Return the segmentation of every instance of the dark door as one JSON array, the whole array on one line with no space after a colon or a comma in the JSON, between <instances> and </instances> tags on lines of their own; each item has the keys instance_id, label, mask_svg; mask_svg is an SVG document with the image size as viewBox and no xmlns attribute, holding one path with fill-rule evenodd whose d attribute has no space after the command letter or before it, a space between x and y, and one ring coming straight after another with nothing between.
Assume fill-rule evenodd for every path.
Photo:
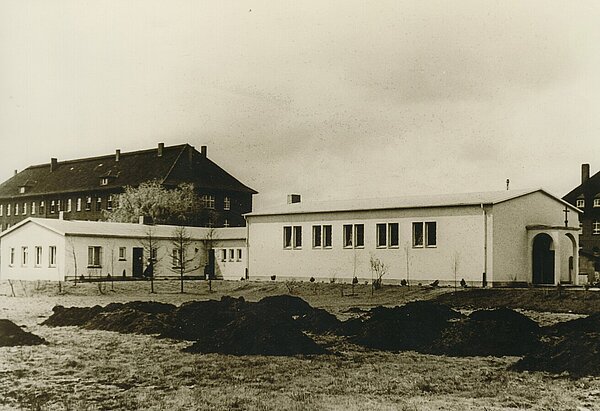
<instances>
[{"instance_id":1,"label":"dark door","mask_svg":"<svg viewBox=\"0 0 600 411\"><path fill-rule=\"evenodd\" d=\"M208 270L209 270L208 274L210 279L215 279L215 251L214 249L210 249L208 255Z\"/></svg>"},{"instance_id":2,"label":"dark door","mask_svg":"<svg viewBox=\"0 0 600 411\"><path fill-rule=\"evenodd\" d=\"M133 250L133 265L132 270L134 278L135 277L142 277L143 273L143 248L139 247L134 247Z\"/></svg>"},{"instance_id":3,"label":"dark door","mask_svg":"<svg viewBox=\"0 0 600 411\"><path fill-rule=\"evenodd\" d=\"M546 234L539 234L534 238L533 249L533 284L555 284L554 258L555 260L554 250L551 250L552 242L552 238Z\"/></svg>"}]
</instances>

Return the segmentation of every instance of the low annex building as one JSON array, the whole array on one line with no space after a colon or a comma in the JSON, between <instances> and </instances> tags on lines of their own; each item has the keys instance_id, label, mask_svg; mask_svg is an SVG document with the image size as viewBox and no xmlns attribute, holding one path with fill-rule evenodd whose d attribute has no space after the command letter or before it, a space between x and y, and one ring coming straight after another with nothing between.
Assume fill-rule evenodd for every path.
<instances>
[{"instance_id":1,"label":"low annex building","mask_svg":"<svg viewBox=\"0 0 600 411\"><path fill-rule=\"evenodd\" d=\"M470 285L565 284L578 284L578 239L580 210L542 189L522 191L508 191L381 199L304 203L298 195L290 195L286 206L246 214L248 230L248 273L251 278L267 278L274 275L278 279L288 278L348 281L355 277L362 281L373 279L372 263L383 263L387 269L383 281L393 282L407 280L411 284L432 282L455 283L463 279Z\"/></svg>"},{"instance_id":2,"label":"low annex building","mask_svg":"<svg viewBox=\"0 0 600 411\"><path fill-rule=\"evenodd\" d=\"M0 280L43 280L64 281L68 279L115 276L124 277L142 277L148 274L152 248L153 272L156 278L180 275L179 261L185 261L185 276L204 276L206 265L213 278L238 280L246 275L246 228L213 228L185 227L186 241L183 258L179 257L179 249L174 243L178 226L83 221L56 219L28 218L0 234Z\"/></svg>"}]
</instances>

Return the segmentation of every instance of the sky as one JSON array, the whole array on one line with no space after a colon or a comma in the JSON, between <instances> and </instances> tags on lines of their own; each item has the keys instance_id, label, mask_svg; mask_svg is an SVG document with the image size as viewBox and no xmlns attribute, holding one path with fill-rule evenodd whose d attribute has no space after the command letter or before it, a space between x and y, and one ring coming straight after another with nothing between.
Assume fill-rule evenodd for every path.
<instances>
[{"instance_id":1,"label":"sky","mask_svg":"<svg viewBox=\"0 0 600 411\"><path fill-rule=\"evenodd\" d=\"M581 163L590 163L592 174L600 169L600 1L522 1L282 0L257 1L53 0L0 0L0 181L31 165L49 162L51 156L63 160L151 148L158 143L208 145L208 157L261 194L255 197L255 209L283 203L288 193L300 193L305 201L502 190L510 178L510 189L543 187L560 197L579 184Z\"/></svg>"}]
</instances>

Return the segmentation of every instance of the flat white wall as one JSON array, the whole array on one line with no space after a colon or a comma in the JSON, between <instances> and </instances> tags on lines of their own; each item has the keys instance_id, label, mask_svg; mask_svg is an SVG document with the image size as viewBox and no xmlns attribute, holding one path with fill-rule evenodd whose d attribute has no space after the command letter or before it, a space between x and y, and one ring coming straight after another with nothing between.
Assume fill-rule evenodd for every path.
<instances>
[{"instance_id":1,"label":"flat white wall","mask_svg":"<svg viewBox=\"0 0 600 411\"><path fill-rule=\"evenodd\" d=\"M479 206L408 209L283 215L277 216L248 216L248 262L250 278L267 278L272 275L282 278L314 278L318 280L341 279L350 280L355 275L361 280L371 279L370 256L380 259L389 268L384 280L400 281L407 278L407 258L408 262L408 277L411 282L426 282L436 280L454 282L456 265L456 280L464 279L469 282L481 282L484 267L484 216ZM412 248L412 222L436 221L437 225L437 246L433 248ZM376 248L376 227L377 223L399 223L399 248ZM343 228L344 224L365 224L365 248L343 248ZM312 244L312 225L332 225L332 249L313 249ZM283 249L283 226L302 226L303 240L302 249Z\"/></svg>"},{"instance_id":2,"label":"flat white wall","mask_svg":"<svg viewBox=\"0 0 600 411\"><path fill-rule=\"evenodd\" d=\"M64 250L64 238L60 235L52 231L34 224L29 223L16 230L2 237L0 245L1 255L0 262L0 279L5 280L45 280L60 281L64 280L64 269L65 265ZM57 248L57 258L56 265L50 267L49 260L49 251L51 245ZM42 256L40 264L36 266L36 247L41 247L42 252ZM23 264L22 257L22 247L27 247L28 255L26 264ZM10 255L11 249L14 249L14 264L10 265Z\"/></svg>"},{"instance_id":3,"label":"flat white wall","mask_svg":"<svg viewBox=\"0 0 600 411\"><path fill-rule=\"evenodd\" d=\"M515 281L532 283L532 274L529 269L531 257L528 250L528 236L526 226L535 225L564 226L564 204L541 192L536 192L498 204L493 206L493 270L490 280L494 282L510 282ZM577 213L571 210L568 217L570 227L579 227L579 221ZM567 242L561 240L561 248ZM572 253L572 246L567 246L568 250ZM568 259L568 254L564 254L564 258Z\"/></svg>"}]
</instances>

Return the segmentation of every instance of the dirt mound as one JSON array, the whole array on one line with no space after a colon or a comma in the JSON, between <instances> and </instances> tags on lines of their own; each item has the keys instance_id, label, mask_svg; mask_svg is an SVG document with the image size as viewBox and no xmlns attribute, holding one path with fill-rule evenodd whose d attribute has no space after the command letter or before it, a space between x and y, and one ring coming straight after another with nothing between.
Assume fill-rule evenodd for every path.
<instances>
[{"instance_id":1,"label":"dirt mound","mask_svg":"<svg viewBox=\"0 0 600 411\"><path fill-rule=\"evenodd\" d=\"M557 323L551 326L543 328L547 334L556 335L563 335L572 332L595 332L600 333L600 313L590 314L588 317L580 318L564 322Z\"/></svg>"},{"instance_id":2,"label":"dirt mound","mask_svg":"<svg viewBox=\"0 0 600 411\"><path fill-rule=\"evenodd\" d=\"M103 307L97 305L92 307L66 307L60 305L53 307L53 314L46 320L41 325L56 326L81 326L98 314L103 311Z\"/></svg>"},{"instance_id":3,"label":"dirt mound","mask_svg":"<svg viewBox=\"0 0 600 411\"><path fill-rule=\"evenodd\" d=\"M278 295L276 296L269 296L262 299L257 303L258 306L267 310L285 313L288 315L297 316L308 315L315 309L304 300L298 297L287 295Z\"/></svg>"},{"instance_id":4,"label":"dirt mound","mask_svg":"<svg viewBox=\"0 0 600 411\"><path fill-rule=\"evenodd\" d=\"M372 309L370 318L364 322L362 328L353 340L354 342L367 347L393 351L408 350L426 350L448 325L449 319L460 318L461 314L444 305L425 301L410 302L403 306L394 308L378 307Z\"/></svg>"},{"instance_id":5,"label":"dirt mound","mask_svg":"<svg viewBox=\"0 0 600 411\"><path fill-rule=\"evenodd\" d=\"M323 354L327 351L317 344L309 337L302 333L293 322L276 316L269 318L258 312L246 311L233 321L211 334L206 334L200 338L190 347L186 351L196 353L218 353L236 355L272 355L281 356L315 354Z\"/></svg>"},{"instance_id":6,"label":"dirt mound","mask_svg":"<svg viewBox=\"0 0 600 411\"><path fill-rule=\"evenodd\" d=\"M432 353L456 356L502 356L511 355L518 356L523 355L532 350L538 343L539 328L537 323L522 314L510 309L501 308L492 310L479 310L474 312L465 320L452 322L442 332L438 339L433 342L430 350Z\"/></svg>"},{"instance_id":7,"label":"dirt mound","mask_svg":"<svg viewBox=\"0 0 600 411\"><path fill-rule=\"evenodd\" d=\"M31 333L24 331L20 327L9 320L5 319L0 319L0 346L13 346L34 345L45 344L46 342L44 339Z\"/></svg>"},{"instance_id":8,"label":"dirt mound","mask_svg":"<svg viewBox=\"0 0 600 411\"><path fill-rule=\"evenodd\" d=\"M137 310L129 307L123 307L117 310L104 312L99 313L82 325L82 328L112 331L123 333L160 334L164 331L168 323L168 318L167 314L160 313L156 314Z\"/></svg>"}]
</instances>

